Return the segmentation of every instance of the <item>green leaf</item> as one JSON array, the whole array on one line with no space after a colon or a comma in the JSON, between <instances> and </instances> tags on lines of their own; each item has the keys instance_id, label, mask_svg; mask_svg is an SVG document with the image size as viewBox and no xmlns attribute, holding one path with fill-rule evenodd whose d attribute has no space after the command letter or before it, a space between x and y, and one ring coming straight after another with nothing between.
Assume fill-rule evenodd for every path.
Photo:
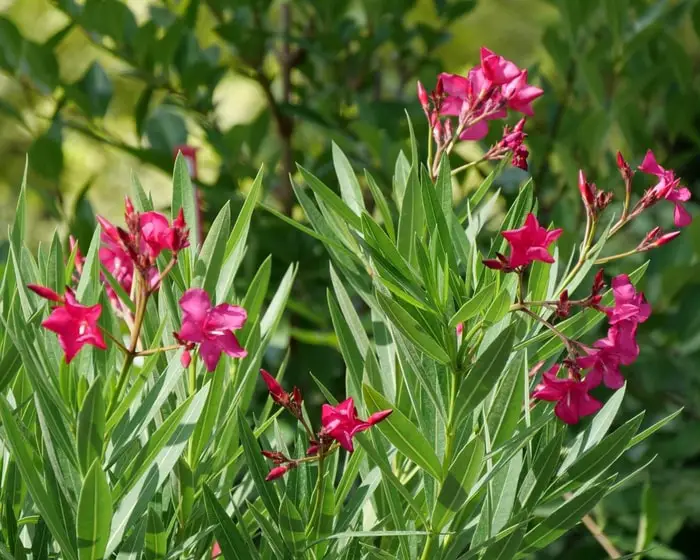
<instances>
[{"instance_id":1,"label":"green leaf","mask_svg":"<svg viewBox=\"0 0 700 560\"><path fill-rule=\"evenodd\" d=\"M379 305L393 325L421 350L437 361L443 364L448 364L450 359L447 353L436 340L426 333L422 331L421 327L413 317L399 305L381 293L377 292L376 295Z\"/></svg>"},{"instance_id":2,"label":"green leaf","mask_svg":"<svg viewBox=\"0 0 700 560\"><path fill-rule=\"evenodd\" d=\"M682 407L656 423L640 432L631 439L628 445L628 449L642 442L675 418L683 411Z\"/></svg>"},{"instance_id":3,"label":"green leaf","mask_svg":"<svg viewBox=\"0 0 700 560\"><path fill-rule=\"evenodd\" d=\"M93 462L87 472L80 495L77 517L77 537L79 560L100 560L104 557L109 536L112 516L112 498L108 482L98 457Z\"/></svg>"},{"instance_id":4,"label":"green leaf","mask_svg":"<svg viewBox=\"0 0 700 560\"><path fill-rule=\"evenodd\" d=\"M102 378L98 377L92 385L85 396L78 418L77 439L77 447L81 470L85 474L96 459L101 459L105 432L105 404L102 392L103 388Z\"/></svg>"},{"instance_id":5,"label":"green leaf","mask_svg":"<svg viewBox=\"0 0 700 560\"><path fill-rule=\"evenodd\" d=\"M77 555L74 540L66 533L57 510L57 503L53 496L49 496L39 476L34 451L29 447L22 430L14 418L5 398L0 395L0 416L5 433L4 438L21 473L23 482L27 486L35 505L61 549L61 553L69 560L77 560Z\"/></svg>"},{"instance_id":6,"label":"green leaf","mask_svg":"<svg viewBox=\"0 0 700 560\"><path fill-rule=\"evenodd\" d=\"M299 557L295 554L305 548L306 538L304 523L298 510L286 495L282 501L280 510L275 512L279 517L279 525L286 543L293 552L294 557Z\"/></svg>"},{"instance_id":7,"label":"green leaf","mask_svg":"<svg viewBox=\"0 0 700 560\"><path fill-rule=\"evenodd\" d=\"M497 287L497 283L495 280L477 292L472 298L462 305L449 321L449 329L455 329L459 323L463 323L476 316L485 310L487 306L492 304L494 295Z\"/></svg>"},{"instance_id":8,"label":"green leaf","mask_svg":"<svg viewBox=\"0 0 700 560\"><path fill-rule=\"evenodd\" d=\"M189 229L189 234L190 250L192 255L196 254L199 243L198 236L198 210L196 204L195 195L186 161L181 152L178 152L175 162L173 174L173 183L172 206L171 211L173 220L177 215L182 207L186 224Z\"/></svg>"},{"instance_id":9,"label":"green leaf","mask_svg":"<svg viewBox=\"0 0 700 560\"><path fill-rule=\"evenodd\" d=\"M449 158L446 154L443 154L440 162L440 166L437 178L435 184L435 188L446 223L448 224L453 214L452 203L452 182Z\"/></svg>"},{"instance_id":10,"label":"green leaf","mask_svg":"<svg viewBox=\"0 0 700 560\"><path fill-rule=\"evenodd\" d=\"M358 215L365 209L364 201L360 185L349 161L343 152L334 141L332 144L332 157L335 170L338 180L340 188L341 196L352 212Z\"/></svg>"},{"instance_id":11,"label":"green leaf","mask_svg":"<svg viewBox=\"0 0 700 560\"><path fill-rule=\"evenodd\" d=\"M412 166L401 206L401 211L398 224L397 247L399 252L411 263L414 253L414 235L422 240L424 225L424 217L422 209L421 192L421 188L418 177L417 164Z\"/></svg>"},{"instance_id":12,"label":"green leaf","mask_svg":"<svg viewBox=\"0 0 700 560\"><path fill-rule=\"evenodd\" d=\"M310 172L298 164L298 168L304 180L309 187L313 191L320 201L324 203L338 216L348 224L357 230L361 230L361 224L359 216L360 210L356 212L349 207L346 201L343 200L321 181Z\"/></svg>"},{"instance_id":13,"label":"green leaf","mask_svg":"<svg viewBox=\"0 0 700 560\"><path fill-rule=\"evenodd\" d=\"M429 442L416 426L399 410L394 407L379 393L370 386L363 384L363 393L367 406L371 413L389 409L393 409L393 413L376 425L379 429L396 448L409 459L426 471L438 481L442 480L442 467L438 458Z\"/></svg>"},{"instance_id":14,"label":"green leaf","mask_svg":"<svg viewBox=\"0 0 700 560\"><path fill-rule=\"evenodd\" d=\"M598 444L603 438L609 430L623 400L626 390L626 383L623 387L616 391L599 412L594 417L589 427L584 431L578 434L572 443L568 447L567 453L559 472L562 473L566 471L582 453Z\"/></svg>"},{"instance_id":15,"label":"green leaf","mask_svg":"<svg viewBox=\"0 0 700 560\"><path fill-rule=\"evenodd\" d=\"M260 452L260 447L244 416L238 410L238 425L241 442L246 459L246 463L256 488L270 516L276 519L280 511L280 505L279 498L274 484L267 482L265 479L268 473L268 469Z\"/></svg>"},{"instance_id":16,"label":"green leaf","mask_svg":"<svg viewBox=\"0 0 700 560\"><path fill-rule=\"evenodd\" d=\"M478 358L461 383L456 400L458 406L456 414L455 425L459 425L462 420L488 395L501 377L511 354L515 333L514 325L510 325L501 335L494 340Z\"/></svg>"},{"instance_id":17,"label":"green leaf","mask_svg":"<svg viewBox=\"0 0 700 560\"><path fill-rule=\"evenodd\" d=\"M624 424L605 438L597 445L584 453L564 472L560 468L556 489L549 491L548 496L562 495L564 489L568 489L577 484L584 484L595 479L610 468L624 452L641 423L644 413L642 412Z\"/></svg>"},{"instance_id":18,"label":"green leaf","mask_svg":"<svg viewBox=\"0 0 700 560\"><path fill-rule=\"evenodd\" d=\"M203 485L203 493L207 517L209 524L213 525L216 539L220 546L223 554L223 558L240 558L244 551L248 550L249 554L242 558L252 558L249 550L237 526L232 520L221 505L208 486Z\"/></svg>"},{"instance_id":19,"label":"green leaf","mask_svg":"<svg viewBox=\"0 0 700 560\"><path fill-rule=\"evenodd\" d=\"M635 552L640 552L650 546L655 536L659 526L659 511L656 498L655 497L650 483L647 479L642 491L641 504L641 514L639 520L639 524Z\"/></svg>"},{"instance_id":20,"label":"green leaf","mask_svg":"<svg viewBox=\"0 0 700 560\"><path fill-rule=\"evenodd\" d=\"M109 77L98 62L93 62L77 84L75 100L84 112L91 117L104 117L106 113L114 92L113 86Z\"/></svg>"},{"instance_id":21,"label":"green leaf","mask_svg":"<svg viewBox=\"0 0 700 560\"><path fill-rule=\"evenodd\" d=\"M279 286L265 312L261 320L260 325L261 336L265 337L270 333L274 333L281 318L295 278L298 268L295 264L291 264L282 279Z\"/></svg>"},{"instance_id":22,"label":"green leaf","mask_svg":"<svg viewBox=\"0 0 700 560\"><path fill-rule=\"evenodd\" d=\"M348 385L352 390L348 392L348 396L352 396L358 400L358 404L362 404L362 396L361 389L364 366L364 359L351 332L347 321L338 304L329 289L327 292L327 299L333 327L337 335L341 353L347 368L347 380Z\"/></svg>"},{"instance_id":23,"label":"green leaf","mask_svg":"<svg viewBox=\"0 0 700 560\"><path fill-rule=\"evenodd\" d=\"M216 286L222 269L227 242L227 236L230 226L230 204L228 200L215 219L203 243L195 264L193 287L201 287L209 294L215 293Z\"/></svg>"},{"instance_id":24,"label":"green leaf","mask_svg":"<svg viewBox=\"0 0 700 560\"><path fill-rule=\"evenodd\" d=\"M147 519L144 556L146 560L160 560L166 558L167 548L167 533L159 516L152 507L148 508Z\"/></svg>"},{"instance_id":25,"label":"green leaf","mask_svg":"<svg viewBox=\"0 0 700 560\"><path fill-rule=\"evenodd\" d=\"M376 207L380 214L385 228L392 242L395 243L396 239L396 234L391 213L386 199L380 188L373 177L368 170L365 170L365 177L375 202Z\"/></svg>"},{"instance_id":26,"label":"green leaf","mask_svg":"<svg viewBox=\"0 0 700 560\"><path fill-rule=\"evenodd\" d=\"M552 438L542 450L536 455L532 465L532 469L521 486L519 498L525 509L534 508L540 498L548 487L555 472L560 459L561 449L565 434L564 430L559 430L556 436Z\"/></svg>"},{"instance_id":27,"label":"green leaf","mask_svg":"<svg viewBox=\"0 0 700 560\"><path fill-rule=\"evenodd\" d=\"M560 537L572 527L597 504L604 495L607 489L607 484L596 484L564 503L552 512L549 516L534 527L526 535L524 541L525 548L521 548L521 552L530 553L535 550L543 548Z\"/></svg>"},{"instance_id":28,"label":"green leaf","mask_svg":"<svg viewBox=\"0 0 700 560\"><path fill-rule=\"evenodd\" d=\"M125 533L130 526L145 513L152 498L166 479L170 474L183 452L200 416L209 391L208 383L189 400L182 404L188 404L186 412L171 437L160 450L153 460L142 468L143 474L128 493L118 505L112 520L112 526L106 554L111 554L120 544Z\"/></svg>"},{"instance_id":29,"label":"green leaf","mask_svg":"<svg viewBox=\"0 0 700 560\"><path fill-rule=\"evenodd\" d=\"M459 452L452 462L440 490L431 518L432 527L434 531L440 531L467 502L474 484L481 471L484 458L485 448L484 443L479 437L475 437Z\"/></svg>"}]
</instances>

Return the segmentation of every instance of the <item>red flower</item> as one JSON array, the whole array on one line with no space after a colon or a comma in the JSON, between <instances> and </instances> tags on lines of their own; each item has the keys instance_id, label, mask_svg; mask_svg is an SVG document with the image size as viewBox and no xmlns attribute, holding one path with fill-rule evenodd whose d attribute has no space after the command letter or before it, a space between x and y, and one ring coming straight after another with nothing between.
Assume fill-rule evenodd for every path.
<instances>
[{"instance_id":1,"label":"red flower","mask_svg":"<svg viewBox=\"0 0 700 560\"><path fill-rule=\"evenodd\" d=\"M692 217L682 204L690 199L691 193L687 188L680 186L680 179L676 178L673 170L666 170L658 164L652 151L648 150L642 163L638 169L644 173L655 175L658 179L658 183L650 190L648 205L652 204L658 200L665 199L674 203L674 223L676 227L684 227L688 225L692 222Z\"/></svg>"},{"instance_id":2,"label":"red flower","mask_svg":"<svg viewBox=\"0 0 700 560\"><path fill-rule=\"evenodd\" d=\"M336 440L345 449L350 452L354 450L352 438L355 434L366 430L384 419L392 413L392 410L385 410L373 414L364 422L357 417L357 413L352 396L334 407L324 403L322 409L321 420L323 427L323 433Z\"/></svg>"},{"instance_id":3,"label":"red flower","mask_svg":"<svg viewBox=\"0 0 700 560\"><path fill-rule=\"evenodd\" d=\"M554 409L555 415L567 424L576 424L580 418L596 413L602 407L602 403L589 395L588 391L593 387L588 378L581 379L574 375L565 379L556 377L560 366L556 364L543 374L541 383L535 387L532 396L537 399L557 403Z\"/></svg>"},{"instance_id":4,"label":"red flower","mask_svg":"<svg viewBox=\"0 0 700 560\"><path fill-rule=\"evenodd\" d=\"M71 289L67 287L64 299L45 287L30 285L30 289L49 300L63 304L54 308L52 312L42 323L43 327L57 334L59 343L64 352L66 363L70 363L84 345L88 344L101 349L106 349L106 344L97 323L101 313L101 305L85 306L77 302Z\"/></svg>"},{"instance_id":5,"label":"red flower","mask_svg":"<svg viewBox=\"0 0 700 560\"><path fill-rule=\"evenodd\" d=\"M499 269L509 271L522 266L526 266L535 261L540 261L553 264L554 260L548 251L548 247L562 234L562 228L549 231L540 226L535 216L531 212L527 217L525 223L522 228L502 232L503 236L511 246L511 254L507 259L501 255L497 255L498 260L485 260L484 264L490 268Z\"/></svg>"},{"instance_id":6,"label":"red flower","mask_svg":"<svg viewBox=\"0 0 700 560\"><path fill-rule=\"evenodd\" d=\"M486 79L495 85L502 85L512 81L520 75L522 71L517 65L501 56L497 55L486 47L482 47L480 52L481 56L481 68Z\"/></svg>"},{"instance_id":7,"label":"red flower","mask_svg":"<svg viewBox=\"0 0 700 560\"><path fill-rule=\"evenodd\" d=\"M223 352L233 357L243 358L247 355L246 350L242 348L232 331L241 328L245 323L247 316L245 309L225 303L212 307L210 298L205 290L198 288L191 288L184 293L179 302L183 312L182 326L177 336L182 340L200 344L199 351L209 372L214 371Z\"/></svg>"}]
</instances>

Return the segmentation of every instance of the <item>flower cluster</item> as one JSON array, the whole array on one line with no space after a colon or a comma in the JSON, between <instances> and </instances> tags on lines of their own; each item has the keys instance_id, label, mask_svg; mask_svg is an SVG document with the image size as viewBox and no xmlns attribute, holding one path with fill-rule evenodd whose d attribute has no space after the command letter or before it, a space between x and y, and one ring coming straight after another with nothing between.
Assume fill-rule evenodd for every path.
<instances>
[{"instance_id":1,"label":"flower cluster","mask_svg":"<svg viewBox=\"0 0 700 560\"><path fill-rule=\"evenodd\" d=\"M133 315L125 312L126 307L105 277L101 276L106 291L115 309L121 313L129 327L131 337L127 348L111 335L112 339L129 358L184 347L181 360L184 367L188 367L191 361L191 351L197 346L207 371L214 371L223 353L235 358L244 358L247 354L233 332L243 327L247 318L246 309L226 303L213 306L210 297L205 290L198 288L187 289L179 301L182 312L182 323L179 331L173 333L177 345L149 350L140 350L140 334L147 302L177 262L179 252L189 245L187 227L181 210L171 224L163 214L153 211L140 213L135 211L132 202L126 197L125 210L126 229L115 226L102 217L98 217L102 230L99 258L104 268L135 302L136 311ZM85 306L79 303L70 287L66 287L66 294L62 296L43 286L28 285L34 292L55 304L51 314L41 325L56 333L68 364L86 344L102 349L106 348L103 333L97 323L102 311L101 305ZM76 271L82 275L84 259L71 237L71 250L76 252ZM170 253L170 259L160 270L157 265L157 258L166 251Z\"/></svg>"},{"instance_id":2,"label":"flower cluster","mask_svg":"<svg viewBox=\"0 0 700 560\"><path fill-rule=\"evenodd\" d=\"M483 260L484 266L506 273L517 273L519 282L518 300L511 310L521 312L541 323L563 342L568 355L561 364L555 364L545 372L532 394L534 399L555 402L555 414L563 421L570 424L578 422L580 418L596 412L603 405L588 392L601 384L614 391L623 386L625 382L619 367L632 364L640 354L636 339L637 327L650 316L650 308L642 293L638 293L627 276L623 274L612 279L612 289L615 305L609 308L601 305L604 286L602 269L597 273L588 297L571 300L567 285L581 269L591 254L600 217L613 200L613 193L600 190L579 171L578 187L585 210L586 229L578 260L564 279L557 299L549 301L526 301L524 282L529 265L536 261L550 263L555 262L548 249L562 233L561 229L546 230L530 212L521 228L501 232L509 246L509 255L495 253L496 258ZM690 194L673 172L660 166L649 150L638 170L657 177L657 183L646 191L634 207L630 208L634 171L618 152L617 164L625 186L625 199L621 215L607 233L606 241L646 209L662 200L669 200L675 204L674 222L677 227L683 227L692 220L682 203L689 199ZM569 315L572 307L591 308L606 314L609 322L609 328L605 337L588 346L565 335L541 314L533 312L531 308L540 306L549 309L555 317L564 318ZM660 227L654 227L634 249L623 253L597 259L596 263L600 264L659 247L675 239L681 232L663 233ZM560 370L567 371L566 377L557 377ZM461 337L463 326L458 325L457 335ZM532 371L533 376L543 364L539 364Z\"/></svg>"},{"instance_id":3,"label":"flower cluster","mask_svg":"<svg viewBox=\"0 0 700 560\"><path fill-rule=\"evenodd\" d=\"M543 90L528 84L528 70L520 68L514 63L482 46L480 64L469 71L466 76L444 73L439 75L435 89L429 95L422 83L418 82L418 96L431 129L431 136L437 147L437 163L443 153L449 154L457 140L481 140L488 134L488 121L506 118L509 110L533 116L532 102L543 94ZM513 129L505 127L502 139L487 152L483 159L502 159L509 152L513 154L512 161L514 166L526 169L528 152L523 143L526 135L522 132L526 120L522 119Z\"/></svg>"},{"instance_id":4,"label":"flower cluster","mask_svg":"<svg viewBox=\"0 0 700 560\"><path fill-rule=\"evenodd\" d=\"M273 467L265 480L271 481L282 476L302 463L321 461L340 446L349 452L354 451L353 436L368 429L383 420L393 412L390 410L380 411L369 416L368 420L362 420L358 417L353 398L349 398L335 406L323 404L321 414L321 429L314 433L304 415L302 404L303 400L300 390L295 387L291 393L286 392L273 376L261 369L261 375L274 402L289 411L303 426L309 441L306 457L294 459L286 457L282 452L262 450L262 454L273 462Z\"/></svg>"},{"instance_id":5,"label":"flower cluster","mask_svg":"<svg viewBox=\"0 0 700 560\"><path fill-rule=\"evenodd\" d=\"M616 390L622 387L625 381L620 371L620 365L629 365L635 361L639 353L639 348L636 341L637 326L649 317L651 310L642 293L638 293L627 276L623 274L612 279L612 287L615 303L613 308L600 308L609 318L609 327L606 337L596 341L591 348L577 342L570 347L574 353L561 364L568 373L567 378L558 378L557 373L562 367L556 363L543 375L542 382L534 388L533 397L540 400L555 402L555 414L563 421L569 424L577 423L580 418L597 412L603 404L589 395L589 391L603 384L610 389Z\"/></svg>"}]
</instances>

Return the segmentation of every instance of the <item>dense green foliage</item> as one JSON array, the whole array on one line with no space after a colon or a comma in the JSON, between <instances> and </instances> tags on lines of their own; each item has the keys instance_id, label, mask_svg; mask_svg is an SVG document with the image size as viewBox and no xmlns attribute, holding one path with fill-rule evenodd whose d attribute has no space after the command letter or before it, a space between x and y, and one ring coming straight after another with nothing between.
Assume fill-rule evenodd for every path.
<instances>
[{"instance_id":1,"label":"dense green foliage","mask_svg":"<svg viewBox=\"0 0 700 560\"><path fill-rule=\"evenodd\" d=\"M573 234L581 229L583 218L574 179L580 167L602 188L610 188L618 179L613 150L619 149L635 164L650 146L695 190L698 182L698 83L692 72L700 60L700 10L694 0L560 0L525 2L485 0L289 2L193 0L185 2L124 2L117 0L58 1L52 2L17 2L0 21L0 64L5 76L2 93L4 174L14 196L0 211L0 220L11 221L24 154L29 153L30 240L51 241L38 225L60 223L62 240L73 231L86 254L95 228L94 205L102 210L101 197L127 193L128 167L171 173L173 146L186 141L200 147L200 179L209 225L227 201L236 216L262 163L266 167L259 207L251 222L247 252L236 279L237 292L245 295L262 262L270 263L268 304L292 264L299 263L287 310L262 360L273 371L289 356L285 377L305 390L311 411L324 399L308 375L311 370L337 397L345 393L345 367L325 289L332 281L322 243L286 223L267 208L310 226L292 194L289 171L300 185L306 182L292 162L298 162L337 192L331 140L342 148L357 171L367 168L388 198L392 190L394 163L400 148L409 153L406 106L421 139L427 132L413 88L418 77L430 88L439 70L462 71L482 43L530 65L531 79L547 91L528 126L531 167L543 224L549 219ZM696 431L700 409L700 387L693 371L700 350L695 340L697 264L700 251L700 232L695 224L671 246L657 251L642 281L655 313L640 332L641 359L633 367L622 408L626 419L646 408L648 421L685 407L671 428L653 436L644 450L624 456L626 471L655 454L659 456L649 471L652 491L636 486L607 498L597 508L608 532L633 549L641 514L650 536L685 551L683 537L700 519L700 509L693 497L700 488ZM488 215L484 231L497 229L527 176L518 170L506 170L494 180L501 194ZM597 544L582 530L539 554L597 554ZM457 212L465 212L466 196L493 169L485 164L458 178L453 187ZM662 209L623 234L619 247L636 243L654 224L671 225L669 214ZM88 154L110 153L110 173L85 172L76 180L84 149ZM371 332L372 319L366 305L351 293L361 323ZM453 155L452 167L479 155L475 148ZM578 238L573 235L560 240L560 253L567 256ZM364 175L358 174L369 211L375 210ZM0 241L0 269L9 256L9 241ZM167 206L169 198L154 190L154 198ZM649 556L674 557L664 547ZM50 20L33 17L46 11L53 14Z\"/></svg>"}]
</instances>

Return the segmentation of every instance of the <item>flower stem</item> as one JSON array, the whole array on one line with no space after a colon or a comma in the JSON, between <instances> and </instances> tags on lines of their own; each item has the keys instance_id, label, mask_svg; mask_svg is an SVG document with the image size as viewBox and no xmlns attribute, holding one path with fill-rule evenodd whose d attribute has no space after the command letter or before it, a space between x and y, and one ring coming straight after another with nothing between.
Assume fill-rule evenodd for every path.
<instances>
[{"instance_id":1,"label":"flower stem","mask_svg":"<svg viewBox=\"0 0 700 560\"><path fill-rule=\"evenodd\" d=\"M617 559L622 557L620 551L615 547L607 536L600 527L588 513L582 517L582 522L587 529L605 551L610 559ZM565 499L570 500L574 494L568 493L564 495Z\"/></svg>"},{"instance_id":2,"label":"flower stem","mask_svg":"<svg viewBox=\"0 0 700 560\"><path fill-rule=\"evenodd\" d=\"M135 352L135 356L146 356L155 354L161 352L173 350L177 350L181 345L171 345L169 346L163 347Z\"/></svg>"},{"instance_id":3,"label":"flower stem","mask_svg":"<svg viewBox=\"0 0 700 560\"><path fill-rule=\"evenodd\" d=\"M320 531L320 524L322 517L322 513L324 486L324 475L325 457L326 453L321 452L318 457L318 476L316 484L316 495L313 516L314 516L312 526L314 531L313 535L318 535Z\"/></svg>"},{"instance_id":4,"label":"flower stem","mask_svg":"<svg viewBox=\"0 0 700 560\"><path fill-rule=\"evenodd\" d=\"M107 409L107 419L113 414L119 403L128 380L131 366L137 354L136 349L138 345L140 334L145 316L145 311L149 293L144 280L140 275L135 274L134 279L140 284L140 289L136 310L133 327L131 333L131 339L125 360L117 382L115 390L110 399Z\"/></svg>"},{"instance_id":5,"label":"flower stem","mask_svg":"<svg viewBox=\"0 0 700 560\"><path fill-rule=\"evenodd\" d=\"M597 265L605 263L639 253L640 251L635 248L635 249L626 252L613 255L599 259L598 259L593 263Z\"/></svg>"},{"instance_id":6,"label":"flower stem","mask_svg":"<svg viewBox=\"0 0 700 560\"><path fill-rule=\"evenodd\" d=\"M485 161L485 158L480 158L480 159L473 161L456 168L451 171L451 175L455 175L470 168L471 167L475 166Z\"/></svg>"},{"instance_id":7,"label":"flower stem","mask_svg":"<svg viewBox=\"0 0 700 560\"><path fill-rule=\"evenodd\" d=\"M562 282L559 292L561 294L568 285L583 266L587 260L595 235L597 223L596 219L587 214L587 223L584 241L579 258L576 264Z\"/></svg>"},{"instance_id":8,"label":"flower stem","mask_svg":"<svg viewBox=\"0 0 700 560\"><path fill-rule=\"evenodd\" d=\"M514 311L521 311L543 325L555 335L561 339L569 354L573 356L577 354L572 341L565 335L550 323L538 315L522 304L517 304L510 308Z\"/></svg>"},{"instance_id":9,"label":"flower stem","mask_svg":"<svg viewBox=\"0 0 700 560\"><path fill-rule=\"evenodd\" d=\"M433 130L429 125L428 130L428 150L426 164L427 162L427 168L431 170L433 169Z\"/></svg>"},{"instance_id":10,"label":"flower stem","mask_svg":"<svg viewBox=\"0 0 700 560\"><path fill-rule=\"evenodd\" d=\"M114 342L121 351L127 354L128 354L129 350L119 340L106 329L105 328L100 326L101 331L110 339Z\"/></svg>"},{"instance_id":11,"label":"flower stem","mask_svg":"<svg viewBox=\"0 0 700 560\"><path fill-rule=\"evenodd\" d=\"M191 397L197 392L196 378L196 356L194 356L188 368L188 396ZM194 442L191 436L188 441L187 462L193 474L194 472L196 459L194 456Z\"/></svg>"}]
</instances>

